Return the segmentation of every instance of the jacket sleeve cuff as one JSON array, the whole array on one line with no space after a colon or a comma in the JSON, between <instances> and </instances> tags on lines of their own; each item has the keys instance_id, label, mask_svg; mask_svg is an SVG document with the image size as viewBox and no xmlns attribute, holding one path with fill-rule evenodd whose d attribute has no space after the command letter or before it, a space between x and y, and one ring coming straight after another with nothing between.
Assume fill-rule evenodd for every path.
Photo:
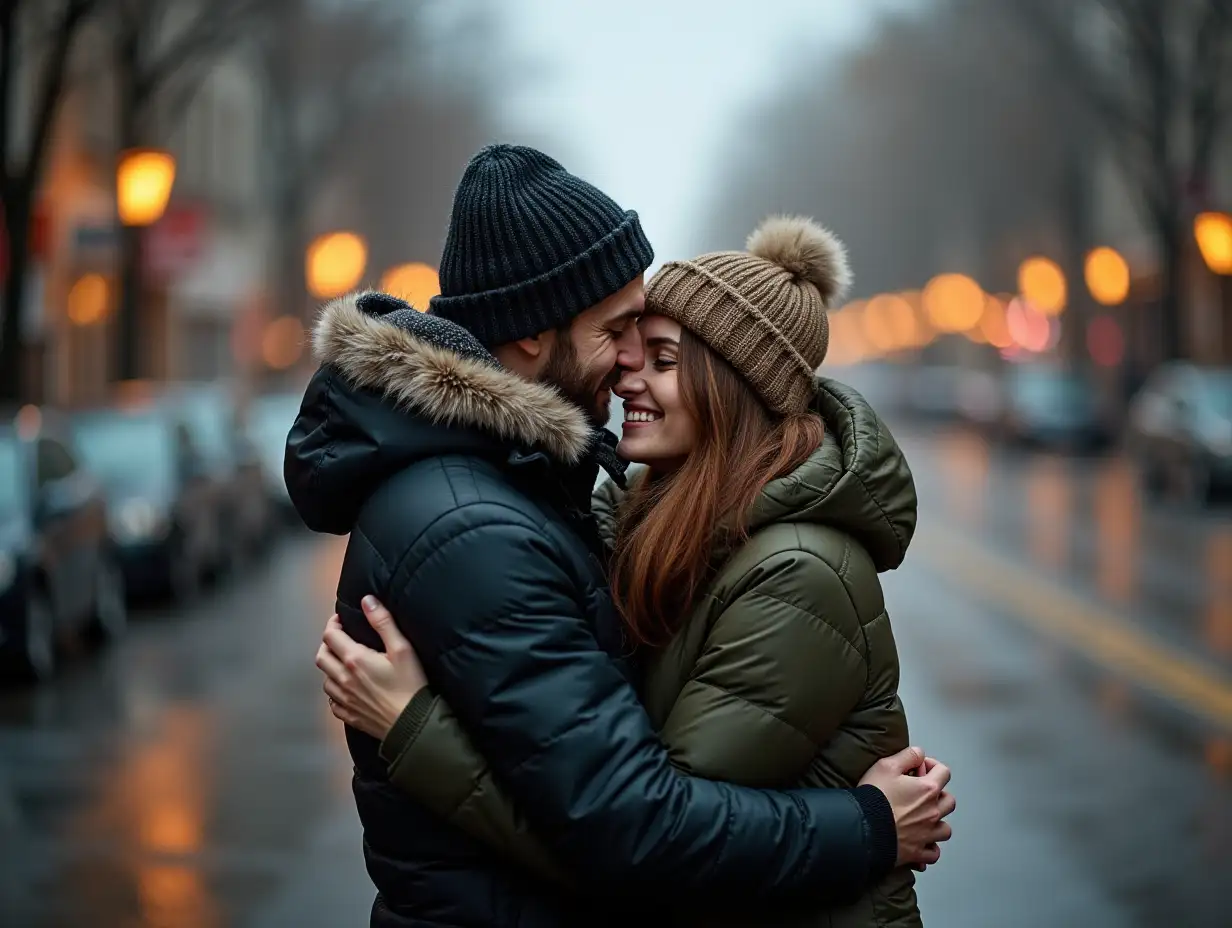
<instances>
[{"instance_id":1,"label":"jacket sleeve cuff","mask_svg":"<svg viewBox=\"0 0 1232 928\"><path fill-rule=\"evenodd\" d=\"M864 814L870 842L870 879L875 882L890 872L897 862L897 832L892 807L880 789L871 785L862 785L854 788L853 793Z\"/></svg>"},{"instance_id":2,"label":"jacket sleeve cuff","mask_svg":"<svg viewBox=\"0 0 1232 928\"><path fill-rule=\"evenodd\" d=\"M436 698L430 687L425 686L415 694L400 715L380 746L379 753L382 760L388 765L393 763L416 739L426 723Z\"/></svg>"}]
</instances>

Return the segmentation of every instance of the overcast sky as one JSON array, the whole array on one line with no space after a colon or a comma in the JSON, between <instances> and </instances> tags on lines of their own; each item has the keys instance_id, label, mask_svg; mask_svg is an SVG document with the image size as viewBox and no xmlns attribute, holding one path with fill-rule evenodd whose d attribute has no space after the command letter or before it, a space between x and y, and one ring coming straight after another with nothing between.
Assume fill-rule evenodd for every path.
<instances>
[{"instance_id":1,"label":"overcast sky","mask_svg":"<svg viewBox=\"0 0 1232 928\"><path fill-rule=\"evenodd\" d=\"M535 143L639 213L656 250L656 262L692 253L695 246L690 231L700 220L724 162L724 150L737 132L740 113L801 66L859 40L882 9L919 5L917 0L548 0L501 0L502 34L514 59L527 65L506 88L501 107L509 140Z\"/></svg>"}]
</instances>

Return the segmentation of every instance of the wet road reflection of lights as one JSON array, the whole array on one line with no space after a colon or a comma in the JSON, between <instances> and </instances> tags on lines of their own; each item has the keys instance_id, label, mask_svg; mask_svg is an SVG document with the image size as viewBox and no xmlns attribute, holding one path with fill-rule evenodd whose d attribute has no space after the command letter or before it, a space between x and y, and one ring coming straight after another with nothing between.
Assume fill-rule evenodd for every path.
<instances>
[{"instance_id":1,"label":"wet road reflection of lights","mask_svg":"<svg viewBox=\"0 0 1232 928\"><path fill-rule=\"evenodd\" d=\"M1207 544L1206 556L1209 585L1203 628L1204 639L1213 652L1221 656L1232 656L1232 529L1222 526L1212 533Z\"/></svg>"},{"instance_id":2,"label":"wet road reflection of lights","mask_svg":"<svg viewBox=\"0 0 1232 928\"><path fill-rule=\"evenodd\" d=\"M956 517L965 528L976 529L981 527L987 514L990 471L990 450L987 442L976 435L963 432L947 432L937 437L944 478L947 510Z\"/></svg>"},{"instance_id":3,"label":"wet road reflection of lights","mask_svg":"<svg viewBox=\"0 0 1232 928\"><path fill-rule=\"evenodd\" d=\"M1042 567L1059 570L1068 562L1072 512L1072 493L1071 478L1064 460L1054 456L1040 456L1033 459L1026 475L1028 544L1032 559Z\"/></svg>"},{"instance_id":4,"label":"wet road reflection of lights","mask_svg":"<svg viewBox=\"0 0 1232 928\"><path fill-rule=\"evenodd\" d=\"M1132 470L1122 461L1114 460L1102 462L1096 474L1094 488L1094 518L1097 538L1096 551L1096 585L1101 593L1114 602L1125 603L1134 598L1137 573L1136 567L1141 539L1141 507Z\"/></svg>"},{"instance_id":5,"label":"wet road reflection of lights","mask_svg":"<svg viewBox=\"0 0 1232 928\"><path fill-rule=\"evenodd\" d=\"M166 709L155 732L140 734L140 740L126 749L125 755L105 778L99 803L84 810L78 828L84 837L109 834L117 846L120 865L130 872L141 925L150 928L214 928L222 923L198 860L206 845L206 809L210 805L212 786L207 776L213 747L209 716L200 708L181 705Z\"/></svg>"}]
</instances>

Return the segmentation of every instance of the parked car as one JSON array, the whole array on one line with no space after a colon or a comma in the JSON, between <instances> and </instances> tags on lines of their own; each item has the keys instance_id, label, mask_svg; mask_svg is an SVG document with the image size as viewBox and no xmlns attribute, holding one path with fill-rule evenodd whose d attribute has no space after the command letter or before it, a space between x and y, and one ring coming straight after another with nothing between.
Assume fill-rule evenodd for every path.
<instances>
[{"instance_id":1,"label":"parked car","mask_svg":"<svg viewBox=\"0 0 1232 928\"><path fill-rule=\"evenodd\" d=\"M107 532L108 510L106 497L98 480L80 462L68 434L48 413L28 407L23 414L22 427L6 425L0 429L0 654L3 676L39 680L54 674L60 645L74 636L98 643L121 636L127 624L124 580L118 557Z\"/></svg>"},{"instance_id":2,"label":"parked car","mask_svg":"<svg viewBox=\"0 0 1232 928\"><path fill-rule=\"evenodd\" d=\"M1144 490L1151 496L1170 495L1195 504L1204 504L1232 485L1232 368L1202 368L1189 364L1175 363L1163 366L1148 379L1131 404L1126 447L1137 463Z\"/></svg>"},{"instance_id":3,"label":"parked car","mask_svg":"<svg viewBox=\"0 0 1232 928\"><path fill-rule=\"evenodd\" d=\"M1001 423L1003 435L1010 443L1051 448L1090 451L1106 448L1114 438L1111 420L1095 383L1082 373L1052 365L1023 363L1010 366L1005 377L1005 408Z\"/></svg>"},{"instance_id":4,"label":"parked car","mask_svg":"<svg viewBox=\"0 0 1232 928\"><path fill-rule=\"evenodd\" d=\"M952 420L958 417L960 409L960 391L964 372L957 366L934 364L922 364L912 370L907 380L909 388L905 408L908 414L929 419Z\"/></svg>"},{"instance_id":5,"label":"parked car","mask_svg":"<svg viewBox=\"0 0 1232 928\"><path fill-rule=\"evenodd\" d=\"M283 521L299 525L299 519L291 503L283 474L283 466L287 437L301 406L302 395L296 392L264 394L253 399L247 413L247 433L256 449L262 467L267 496Z\"/></svg>"},{"instance_id":6,"label":"parked car","mask_svg":"<svg viewBox=\"0 0 1232 928\"><path fill-rule=\"evenodd\" d=\"M983 434L994 434L1004 414L1005 400L1004 386L997 376L987 370L964 370L959 378L956 393L956 403L959 419Z\"/></svg>"},{"instance_id":7,"label":"parked car","mask_svg":"<svg viewBox=\"0 0 1232 928\"><path fill-rule=\"evenodd\" d=\"M264 465L254 443L243 427L238 406L224 385L205 384L176 387L167 393L166 401L178 406L201 452L209 476L218 486L222 498L223 570L230 572L265 553L270 545L274 523L273 509L268 494Z\"/></svg>"},{"instance_id":8,"label":"parked car","mask_svg":"<svg viewBox=\"0 0 1232 928\"><path fill-rule=\"evenodd\" d=\"M139 596L168 595L177 602L193 599L206 579L220 570L225 561L224 521L225 517L224 489L212 473L177 404L155 401L80 413L72 419L73 431L84 461L99 475L110 502L109 534L120 559L130 591Z\"/></svg>"}]
</instances>

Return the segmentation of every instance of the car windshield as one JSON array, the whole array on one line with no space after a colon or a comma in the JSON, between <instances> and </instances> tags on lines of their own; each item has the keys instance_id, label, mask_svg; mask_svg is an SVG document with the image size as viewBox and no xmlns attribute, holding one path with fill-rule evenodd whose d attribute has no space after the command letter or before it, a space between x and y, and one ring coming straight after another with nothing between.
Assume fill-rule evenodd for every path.
<instances>
[{"instance_id":1,"label":"car windshield","mask_svg":"<svg viewBox=\"0 0 1232 928\"><path fill-rule=\"evenodd\" d=\"M129 414L116 412L82 417L74 422L74 432L83 461L107 487L117 492L165 494L170 491L175 475L175 460L171 434L165 419L155 411Z\"/></svg>"},{"instance_id":2,"label":"car windshield","mask_svg":"<svg viewBox=\"0 0 1232 928\"><path fill-rule=\"evenodd\" d=\"M0 518L7 519L21 511L22 499L20 472L20 450L16 437L11 435L0 435Z\"/></svg>"},{"instance_id":3,"label":"car windshield","mask_svg":"<svg viewBox=\"0 0 1232 928\"><path fill-rule=\"evenodd\" d=\"M213 463L225 463L232 459L236 450L233 442L234 437L226 408L212 397L206 396L197 396L189 399L184 403L182 409L195 441L204 457Z\"/></svg>"},{"instance_id":4,"label":"car windshield","mask_svg":"<svg viewBox=\"0 0 1232 928\"><path fill-rule=\"evenodd\" d=\"M1206 371L1202 378L1204 393L1206 398L1217 415L1226 418L1232 418L1232 370Z\"/></svg>"},{"instance_id":5,"label":"car windshield","mask_svg":"<svg viewBox=\"0 0 1232 928\"><path fill-rule=\"evenodd\" d=\"M260 445L263 457L269 466L281 473L283 455L288 434L300 410L301 398L298 394L275 394L260 397L253 401L250 420L252 440Z\"/></svg>"}]
</instances>

